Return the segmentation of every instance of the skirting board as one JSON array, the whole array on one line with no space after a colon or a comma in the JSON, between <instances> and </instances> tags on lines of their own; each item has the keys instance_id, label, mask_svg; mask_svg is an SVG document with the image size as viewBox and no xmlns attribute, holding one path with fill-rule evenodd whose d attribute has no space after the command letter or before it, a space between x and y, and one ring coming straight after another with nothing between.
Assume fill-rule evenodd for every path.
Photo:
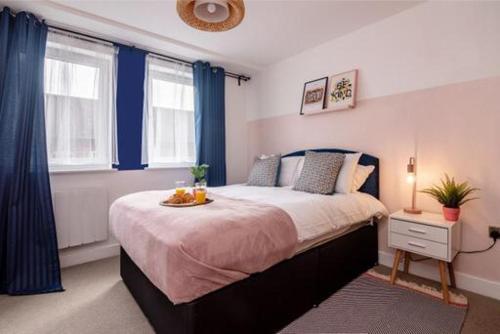
<instances>
[{"instance_id":1,"label":"skirting board","mask_svg":"<svg viewBox=\"0 0 500 334\"><path fill-rule=\"evenodd\" d=\"M120 255L120 245L116 242L110 243L106 242L104 243L99 243L93 244L77 247L65 249L59 251L59 255L61 267L63 268L85 263Z\"/></svg>"},{"instance_id":2,"label":"skirting board","mask_svg":"<svg viewBox=\"0 0 500 334\"><path fill-rule=\"evenodd\" d=\"M500 282L497 282L470 275L465 273L455 271L456 283L458 288L479 294L488 297L500 300ZM419 276L440 282L438 266L436 265L432 265L416 262L411 262L410 269L410 273ZM394 259L394 253L379 251L379 263L388 267L392 267ZM403 261L401 261L399 269L403 271Z\"/></svg>"}]
</instances>

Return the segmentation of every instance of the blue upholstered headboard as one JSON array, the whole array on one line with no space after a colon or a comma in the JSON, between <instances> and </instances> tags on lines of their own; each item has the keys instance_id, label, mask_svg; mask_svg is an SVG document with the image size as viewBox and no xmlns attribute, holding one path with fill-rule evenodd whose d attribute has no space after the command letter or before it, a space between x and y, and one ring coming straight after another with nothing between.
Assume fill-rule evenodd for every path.
<instances>
[{"instance_id":1,"label":"blue upholstered headboard","mask_svg":"<svg viewBox=\"0 0 500 334\"><path fill-rule=\"evenodd\" d=\"M363 153L359 161L359 164L367 166L368 165L372 165L376 167L363 185L360 190L362 192L367 193L379 199L379 159L373 156ZM344 153L355 153L357 152L347 150L339 149L312 149L307 151L323 152ZM298 156L304 156L306 151L306 150L299 151L293 152L283 156L283 157Z\"/></svg>"}]
</instances>

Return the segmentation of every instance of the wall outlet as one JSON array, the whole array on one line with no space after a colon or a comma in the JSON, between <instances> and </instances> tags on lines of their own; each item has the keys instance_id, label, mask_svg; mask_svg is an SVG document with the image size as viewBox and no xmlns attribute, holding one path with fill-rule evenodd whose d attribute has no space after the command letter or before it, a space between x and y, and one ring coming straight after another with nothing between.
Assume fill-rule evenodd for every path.
<instances>
[{"instance_id":1,"label":"wall outlet","mask_svg":"<svg viewBox=\"0 0 500 334\"><path fill-rule=\"evenodd\" d=\"M489 226L489 234L490 238L499 239L500 239L500 227L496 226Z\"/></svg>"}]
</instances>

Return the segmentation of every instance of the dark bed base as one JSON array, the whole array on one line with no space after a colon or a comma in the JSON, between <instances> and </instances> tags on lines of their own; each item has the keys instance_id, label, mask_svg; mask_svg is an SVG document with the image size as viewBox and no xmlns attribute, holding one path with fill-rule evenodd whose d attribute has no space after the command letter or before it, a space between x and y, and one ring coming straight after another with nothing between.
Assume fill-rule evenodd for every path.
<instances>
[{"instance_id":1,"label":"dark bed base","mask_svg":"<svg viewBox=\"0 0 500 334\"><path fill-rule=\"evenodd\" d=\"M261 273L254 274L244 280L237 282L185 304L173 305L168 298L148 280L122 248L120 269L123 280L140 307L158 333L192 334L197 333L275 333L314 306L320 303L343 286L376 264L378 260L377 228L376 223L361 228L278 264Z\"/></svg>"}]
</instances>

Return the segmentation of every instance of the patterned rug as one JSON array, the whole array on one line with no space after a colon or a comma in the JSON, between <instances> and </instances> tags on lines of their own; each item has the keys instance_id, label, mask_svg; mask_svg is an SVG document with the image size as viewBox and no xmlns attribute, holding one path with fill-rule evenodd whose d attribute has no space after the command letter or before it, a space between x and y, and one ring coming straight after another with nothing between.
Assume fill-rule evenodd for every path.
<instances>
[{"instance_id":1,"label":"patterned rug","mask_svg":"<svg viewBox=\"0 0 500 334\"><path fill-rule=\"evenodd\" d=\"M353 281L319 305L318 307L311 310L279 332L285 334L322 334L345 333L422 334L439 333L459 333L465 318L467 306L459 303L446 305L438 298L406 286L392 285L387 282L384 277L377 277L370 271Z\"/></svg>"},{"instance_id":2,"label":"patterned rug","mask_svg":"<svg viewBox=\"0 0 500 334\"><path fill-rule=\"evenodd\" d=\"M402 287L431 296L440 300L443 300L442 292L438 290L433 287L428 286L406 281L399 278L396 278L395 284ZM468 307L468 301L467 297L462 294L458 294L453 292L454 291L449 291L449 302L455 306ZM367 275L387 282L391 281L389 275L384 275L372 269L365 273Z\"/></svg>"}]
</instances>

